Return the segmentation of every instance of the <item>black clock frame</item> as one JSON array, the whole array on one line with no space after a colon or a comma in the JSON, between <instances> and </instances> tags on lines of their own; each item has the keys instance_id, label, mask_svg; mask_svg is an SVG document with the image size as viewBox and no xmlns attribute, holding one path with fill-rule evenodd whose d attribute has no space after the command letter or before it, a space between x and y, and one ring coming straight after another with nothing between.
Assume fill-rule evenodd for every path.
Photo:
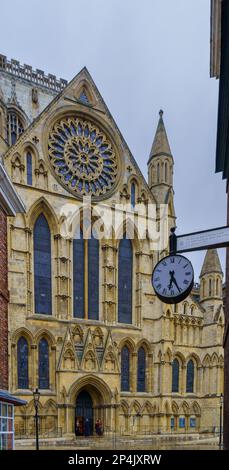
<instances>
[{"instance_id":1,"label":"black clock frame","mask_svg":"<svg viewBox=\"0 0 229 470\"><path fill-rule=\"evenodd\" d=\"M161 301L167 304L175 304L179 303L185 299L189 295L192 290L194 283L194 270L191 261L182 255L178 254L171 254L158 261L158 263L156 264L152 273L151 282L152 285L156 295ZM157 268L158 265L162 263L162 261L172 257L177 257L182 258L191 264L192 270L192 280L190 284L186 290L182 293L173 297L167 297L160 294L156 291L153 285L153 277L154 273Z\"/></svg>"}]
</instances>

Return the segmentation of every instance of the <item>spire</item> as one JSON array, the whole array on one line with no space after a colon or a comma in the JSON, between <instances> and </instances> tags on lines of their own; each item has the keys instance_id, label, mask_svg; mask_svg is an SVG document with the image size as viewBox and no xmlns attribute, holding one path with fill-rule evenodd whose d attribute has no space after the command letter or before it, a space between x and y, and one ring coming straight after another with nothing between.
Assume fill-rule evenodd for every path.
<instances>
[{"instance_id":1,"label":"spire","mask_svg":"<svg viewBox=\"0 0 229 470\"><path fill-rule=\"evenodd\" d=\"M160 116L156 132L151 150L148 163L149 165L149 163L153 157L162 155L165 156L172 156L172 155L167 135L164 124L163 117L163 110L159 110L159 116Z\"/></svg>"},{"instance_id":2,"label":"spire","mask_svg":"<svg viewBox=\"0 0 229 470\"><path fill-rule=\"evenodd\" d=\"M208 249L204 259L203 265L201 270L200 277L201 277L207 274L214 273L218 273L223 274L218 254L217 249Z\"/></svg>"}]
</instances>

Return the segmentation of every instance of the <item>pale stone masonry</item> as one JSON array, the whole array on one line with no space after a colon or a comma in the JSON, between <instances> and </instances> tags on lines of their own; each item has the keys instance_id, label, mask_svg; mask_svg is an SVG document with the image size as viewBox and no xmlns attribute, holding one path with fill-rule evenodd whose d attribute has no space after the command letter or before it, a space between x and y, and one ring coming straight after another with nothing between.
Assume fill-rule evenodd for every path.
<instances>
[{"instance_id":1,"label":"pale stone masonry","mask_svg":"<svg viewBox=\"0 0 229 470\"><path fill-rule=\"evenodd\" d=\"M148 240L133 240L132 324L118 323L118 263L119 243L116 239L101 240L99 247L99 320L89 319L88 312L84 320L73 316L73 241L71 237L65 238L61 235L62 210L65 203L77 208L81 201L73 189L54 168L50 155L50 148L55 148L59 122L66 128L72 115L83 125L85 134L87 128L99 129L100 135L106 135L113 152L109 159L117 157L116 173L108 191L101 195L97 186L91 186L95 192L95 199L113 207L115 203L131 203L131 184L135 184L136 202L168 203L170 227L174 226L176 219L174 204L173 171L174 161L165 129L162 111L148 163L148 179L147 183L86 68L57 94L55 90L33 82L25 76L15 75L11 67L0 69L0 126L1 132L0 149L5 168L26 207L26 215L19 214L8 223L9 288L10 294L9 316L10 388L11 392L27 400L28 405L16 411L16 431L21 434L32 434L34 425L33 390L38 384L39 341L45 337L49 346L49 388L41 390L40 411L42 433L57 435L60 429L65 436L74 435L76 428L76 406L79 395L85 391L91 397L94 423L101 418L105 432L127 434L216 432L219 426L219 397L223 390L223 352L222 343L224 324L222 293L222 272L217 253L211 250L206 255L199 284L185 301L175 306L165 305L157 299L151 285L152 270L158 259L158 253L152 252ZM52 271L52 315L43 315L35 312L34 289L34 226L40 213L45 215L51 233ZM27 389L18 389L18 374L17 353L19 338L24 338L28 345L28 369L29 383ZM128 391L121 391L121 352L124 346L128 347L130 358L130 386ZM137 392L138 368L138 353L140 348L144 349L146 360L145 392ZM179 364L179 386L177 392L172 392L172 364L176 359ZM187 391L187 367L191 360L194 367L194 384L192 392ZM26 158L28 151L32 157L32 184L28 184L28 162ZM14 128L9 126L9 122L16 123L18 138L14 145L8 146L9 139L14 139ZM12 111L20 121L9 121L9 115Z\"/></svg>"}]
</instances>

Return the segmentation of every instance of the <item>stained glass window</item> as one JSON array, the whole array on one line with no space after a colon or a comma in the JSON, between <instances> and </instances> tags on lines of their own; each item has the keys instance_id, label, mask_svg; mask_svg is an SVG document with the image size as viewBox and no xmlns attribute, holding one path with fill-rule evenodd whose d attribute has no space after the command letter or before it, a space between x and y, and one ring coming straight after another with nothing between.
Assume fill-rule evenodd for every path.
<instances>
[{"instance_id":1,"label":"stained glass window","mask_svg":"<svg viewBox=\"0 0 229 470\"><path fill-rule=\"evenodd\" d=\"M187 363L187 368L186 385L186 392L193 393L194 389L194 364L192 360L189 360L188 365Z\"/></svg>"},{"instance_id":2,"label":"stained glass window","mask_svg":"<svg viewBox=\"0 0 229 470\"><path fill-rule=\"evenodd\" d=\"M47 314L51 315L52 311L52 305L51 272L51 238L49 226L45 217L42 213L37 219L34 228L34 260L35 292L35 313L43 314Z\"/></svg>"},{"instance_id":3,"label":"stained glass window","mask_svg":"<svg viewBox=\"0 0 229 470\"><path fill-rule=\"evenodd\" d=\"M99 242L92 234L92 238L88 240L88 318L90 319L99 320Z\"/></svg>"},{"instance_id":4,"label":"stained glass window","mask_svg":"<svg viewBox=\"0 0 229 470\"><path fill-rule=\"evenodd\" d=\"M27 152L26 156L27 172L27 183L28 185L32 185L32 157L31 152Z\"/></svg>"},{"instance_id":5,"label":"stained glass window","mask_svg":"<svg viewBox=\"0 0 229 470\"><path fill-rule=\"evenodd\" d=\"M185 428L185 417L180 417L179 420L179 428Z\"/></svg>"},{"instance_id":6,"label":"stained glass window","mask_svg":"<svg viewBox=\"0 0 229 470\"><path fill-rule=\"evenodd\" d=\"M129 391L130 389L130 354L129 350L127 346L124 346L121 351L121 391Z\"/></svg>"},{"instance_id":7,"label":"stained glass window","mask_svg":"<svg viewBox=\"0 0 229 470\"><path fill-rule=\"evenodd\" d=\"M175 358L172 364L172 392L179 392L179 361L176 359Z\"/></svg>"},{"instance_id":8,"label":"stained glass window","mask_svg":"<svg viewBox=\"0 0 229 470\"><path fill-rule=\"evenodd\" d=\"M39 343L39 388L42 389L48 389L49 387L49 346L47 340L44 338L42 338Z\"/></svg>"},{"instance_id":9,"label":"stained glass window","mask_svg":"<svg viewBox=\"0 0 229 470\"><path fill-rule=\"evenodd\" d=\"M131 207L134 208L135 208L136 198L136 188L135 183L132 183L131 186Z\"/></svg>"},{"instance_id":10,"label":"stained glass window","mask_svg":"<svg viewBox=\"0 0 229 470\"><path fill-rule=\"evenodd\" d=\"M132 324L132 288L133 261L132 244L130 240L125 237L121 240L119 244L118 267L118 322L123 323Z\"/></svg>"},{"instance_id":11,"label":"stained glass window","mask_svg":"<svg viewBox=\"0 0 229 470\"><path fill-rule=\"evenodd\" d=\"M85 277L84 265L85 261L84 256L84 243L82 231L80 233L80 238L73 239L73 280L74 302L74 317L80 318L84 318L85 309L84 302L84 275Z\"/></svg>"},{"instance_id":12,"label":"stained glass window","mask_svg":"<svg viewBox=\"0 0 229 470\"><path fill-rule=\"evenodd\" d=\"M27 389L29 388L28 369L28 343L26 339L22 336L18 341L17 346L17 362L18 382L18 388L21 389Z\"/></svg>"},{"instance_id":13,"label":"stained glass window","mask_svg":"<svg viewBox=\"0 0 229 470\"><path fill-rule=\"evenodd\" d=\"M141 347L138 351L138 361L137 380L137 391L140 392L145 392L146 386L146 356L145 351L143 347Z\"/></svg>"},{"instance_id":14,"label":"stained glass window","mask_svg":"<svg viewBox=\"0 0 229 470\"><path fill-rule=\"evenodd\" d=\"M89 101L86 93L84 89L81 93L80 97L79 98L79 102L80 100L83 104L87 104L88 106L89 102Z\"/></svg>"}]
</instances>

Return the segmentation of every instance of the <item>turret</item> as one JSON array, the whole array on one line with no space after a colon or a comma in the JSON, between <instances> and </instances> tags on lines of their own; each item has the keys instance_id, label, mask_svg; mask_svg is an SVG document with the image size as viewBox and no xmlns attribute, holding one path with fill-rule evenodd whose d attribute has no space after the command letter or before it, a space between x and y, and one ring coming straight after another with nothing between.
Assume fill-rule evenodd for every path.
<instances>
[{"instance_id":1,"label":"turret","mask_svg":"<svg viewBox=\"0 0 229 470\"><path fill-rule=\"evenodd\" d=\"M204 308L210 307L218 307L222 302L222 290L223 274L217 250L215 249L209 249L206 253L200 275L200 300ZM211 309L215 311L215 308Z\"/></svg>"},{"instance_id":2,"label":"turret","mask_svg":"<svg viewBox=\"0 0 229 470\"><path fill-rule=\"evenodd\" d=\"M174 206L173 175L173 168L174 162L169 143L163 119L163 111L160 109L159 116L159 120L156 132L150 153L148 163L148 185L155 199L158 204L168 204L169 214L169 228L175 226L175 219L176 219Z\"/></svg>"}]
</instances>

